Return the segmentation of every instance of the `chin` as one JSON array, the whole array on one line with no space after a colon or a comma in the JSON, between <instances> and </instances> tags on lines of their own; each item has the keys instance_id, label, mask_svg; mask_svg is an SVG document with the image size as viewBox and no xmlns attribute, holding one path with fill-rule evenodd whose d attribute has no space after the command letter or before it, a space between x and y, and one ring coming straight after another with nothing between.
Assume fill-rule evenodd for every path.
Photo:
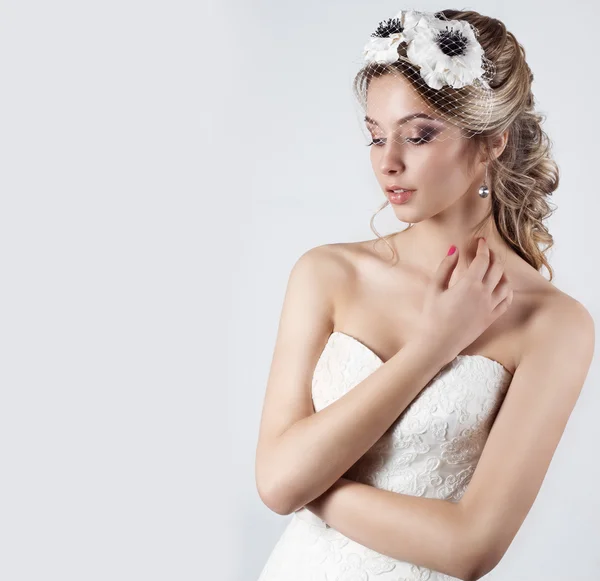
<instances>
[{"instance_id":1,"label":"chin","mask_svg":"<svg viewBox=\"0 0 600 581\"><path fill-rule=\"evenodd\" d=\"M392 206L395 216L401 221L407 223L417 223L425 220L431 216L426 216L417 208L413 205L409 204L400 204L402 205L389 204Z\"/></svg>"}]
</instances>

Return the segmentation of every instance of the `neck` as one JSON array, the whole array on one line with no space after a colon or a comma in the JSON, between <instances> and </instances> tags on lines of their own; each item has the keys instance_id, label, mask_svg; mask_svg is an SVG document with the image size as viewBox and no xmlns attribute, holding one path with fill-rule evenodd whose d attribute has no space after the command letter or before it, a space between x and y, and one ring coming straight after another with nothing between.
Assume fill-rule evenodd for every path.
<instances>
[{"instance_id":1,"label":"neck","mask_svg":"<svg viewBox=\"0 0 600 581\"><path fill-rule=\"evenodd\" d=\"M457 246L458 261L451 280L460 278L468 268L475 256L479 237L485 237L488 246L496 259L504 264L513 252L500 235L493 222L476 232L466 230L462 228L441 228L429 220L416 224L409 229L398 233L389 239L390 244L395 248L400 261L430 276L435 272L446 255L451 245Z\"/></svg>"}]
</instances>

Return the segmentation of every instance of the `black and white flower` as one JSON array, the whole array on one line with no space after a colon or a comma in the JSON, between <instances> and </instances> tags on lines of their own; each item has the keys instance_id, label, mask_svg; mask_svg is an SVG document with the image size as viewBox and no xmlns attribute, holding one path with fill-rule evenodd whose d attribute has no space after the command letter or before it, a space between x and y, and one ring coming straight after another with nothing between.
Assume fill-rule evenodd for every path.
<instances>
[{"instance_id":1,"label":"black and white flower","mask_svg":"<svg viewBox=\"0 0 600 581\"><path fill-rule=\"evenodd\" d=\"M366 61L384 64L389 64L399 59L398 46L402 43L407 41L403 31L404 30L400 20L396 18L392 18L385 21L380 22L377 28L364 48L364 56Z\"/></svg>"},{"instance_id":2,"label":"black and white flower","mask_svg":"<svg viewBox=\"0 0 600 581\"><path fill-rule=\"evenodd\" d=\"M409 61L419 69L421 76L430 87L439 89L447 85L457 88L472 84L475 79L481 79L484 74L483 64L484 52L476 37L474 28L467 21L457 20L449 20L438 18L433 13L409 10L401 11L394 17L381 22L364 48L365 61L391 64L399 59L398 47L402 43L406 43L406 54Z\"/></svg>"},{"instance_id":3,"label":"black and white flower","mask_svg":"<svg viewBox=\"0 0 600 581\"><path fill-rule=\"evenodd\" d=\"M400 11L394 17L380 22L377 28L364 48L364 58L369 62L384 63L388 64L394 62L399 59L398 46L402 43L408 43L414 35L417 28L427 26L431 17L426 13L414 11Z\"/></svg>"},{"instance_id":4,"label":"black and white flower","mask_svg":"<svg viewBox=\"0 0 600 581\"><path fill-rule=\"evenodd\" d=\"M454 20L440 20L430 21L430 26L415 29L415 33L407 47L407 56L412 63L419 66L421 75L428 85L438 90L447 84L455 88L460 88L470 84L476 79L484 75L482 60L484 53L470 24L466 21Z\"/></svg>"}]
</instances>

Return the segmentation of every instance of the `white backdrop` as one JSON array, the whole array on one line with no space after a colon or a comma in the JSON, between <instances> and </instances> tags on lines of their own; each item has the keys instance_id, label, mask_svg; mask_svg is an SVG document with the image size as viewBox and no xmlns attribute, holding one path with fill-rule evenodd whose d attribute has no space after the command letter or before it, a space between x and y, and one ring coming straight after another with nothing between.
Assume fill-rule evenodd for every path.
<instances>
[{"instance_id":1,"label":"white backdrop","mask_svg":"<svg viewBox=\"0 0 600 581\"><path fill-rule=\"evenodd\" d=\"M438 10L448 7L428 2L407 6L386 2L221 2L106 0L102 2L3 0L0 4L0 185L2 189L0 317L2 398L0 408L0 579L9 581L176 580L254 581L289 518L272 513L259 499L254 483L254 459L260 414L284 292L291 267L303 252L319 244L372 238L368 220L382 201L359 130L349 84L364 41L381 17L403 8ZM595 20L586 14L587 3L545 4L543 10L514 0L502 3L480 2L468 7L503 20L524 46L535 77L534 92L561 171L561 185L551 200L558 208L548 223L556 242L549 254L557 286L586 305L597 322L600 308L595 223L599 207L595 174L599 121L592 108L597 94ZM534 506L498 569L507 581L594 580L600 578L597 443L600 439L598 365L595 361ZM375 222L380 233L403 228L387 207Z\"/></svg>"}]
</instances>

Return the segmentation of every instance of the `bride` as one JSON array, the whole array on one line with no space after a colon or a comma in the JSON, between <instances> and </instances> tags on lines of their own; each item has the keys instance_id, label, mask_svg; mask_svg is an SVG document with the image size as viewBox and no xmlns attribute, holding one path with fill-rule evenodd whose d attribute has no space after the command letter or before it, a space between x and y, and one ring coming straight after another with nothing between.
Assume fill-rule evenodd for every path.
<instances>
[{"instance_id":1,"label":"bride","mask_svg":"<svg viewBox=\"0 0 600 581\"><path fill-rule=\"evenodd\" d=\"M588 373L594 350L594 322L584 305L552 285L552 271L544 255L553 239L542 221L549 215L548 197L558 186L558 171L531 92L532 75L521 46L501 21L470 11L445 10L434 14L409 10L381 22L364 49L366 64L357 74L354 87L364 109L373 172L397 218L410 225L401 232L367 241L328 244L310 249L298 259L289 276L264 402L256 455L256 485L263 503L278 514L294 515L266 562L259 581L370 580L386 581L488 578L505 554L533 504ZM550 281L541 275L542 266L550 271Z\"/></svg>"}]
</instances>

